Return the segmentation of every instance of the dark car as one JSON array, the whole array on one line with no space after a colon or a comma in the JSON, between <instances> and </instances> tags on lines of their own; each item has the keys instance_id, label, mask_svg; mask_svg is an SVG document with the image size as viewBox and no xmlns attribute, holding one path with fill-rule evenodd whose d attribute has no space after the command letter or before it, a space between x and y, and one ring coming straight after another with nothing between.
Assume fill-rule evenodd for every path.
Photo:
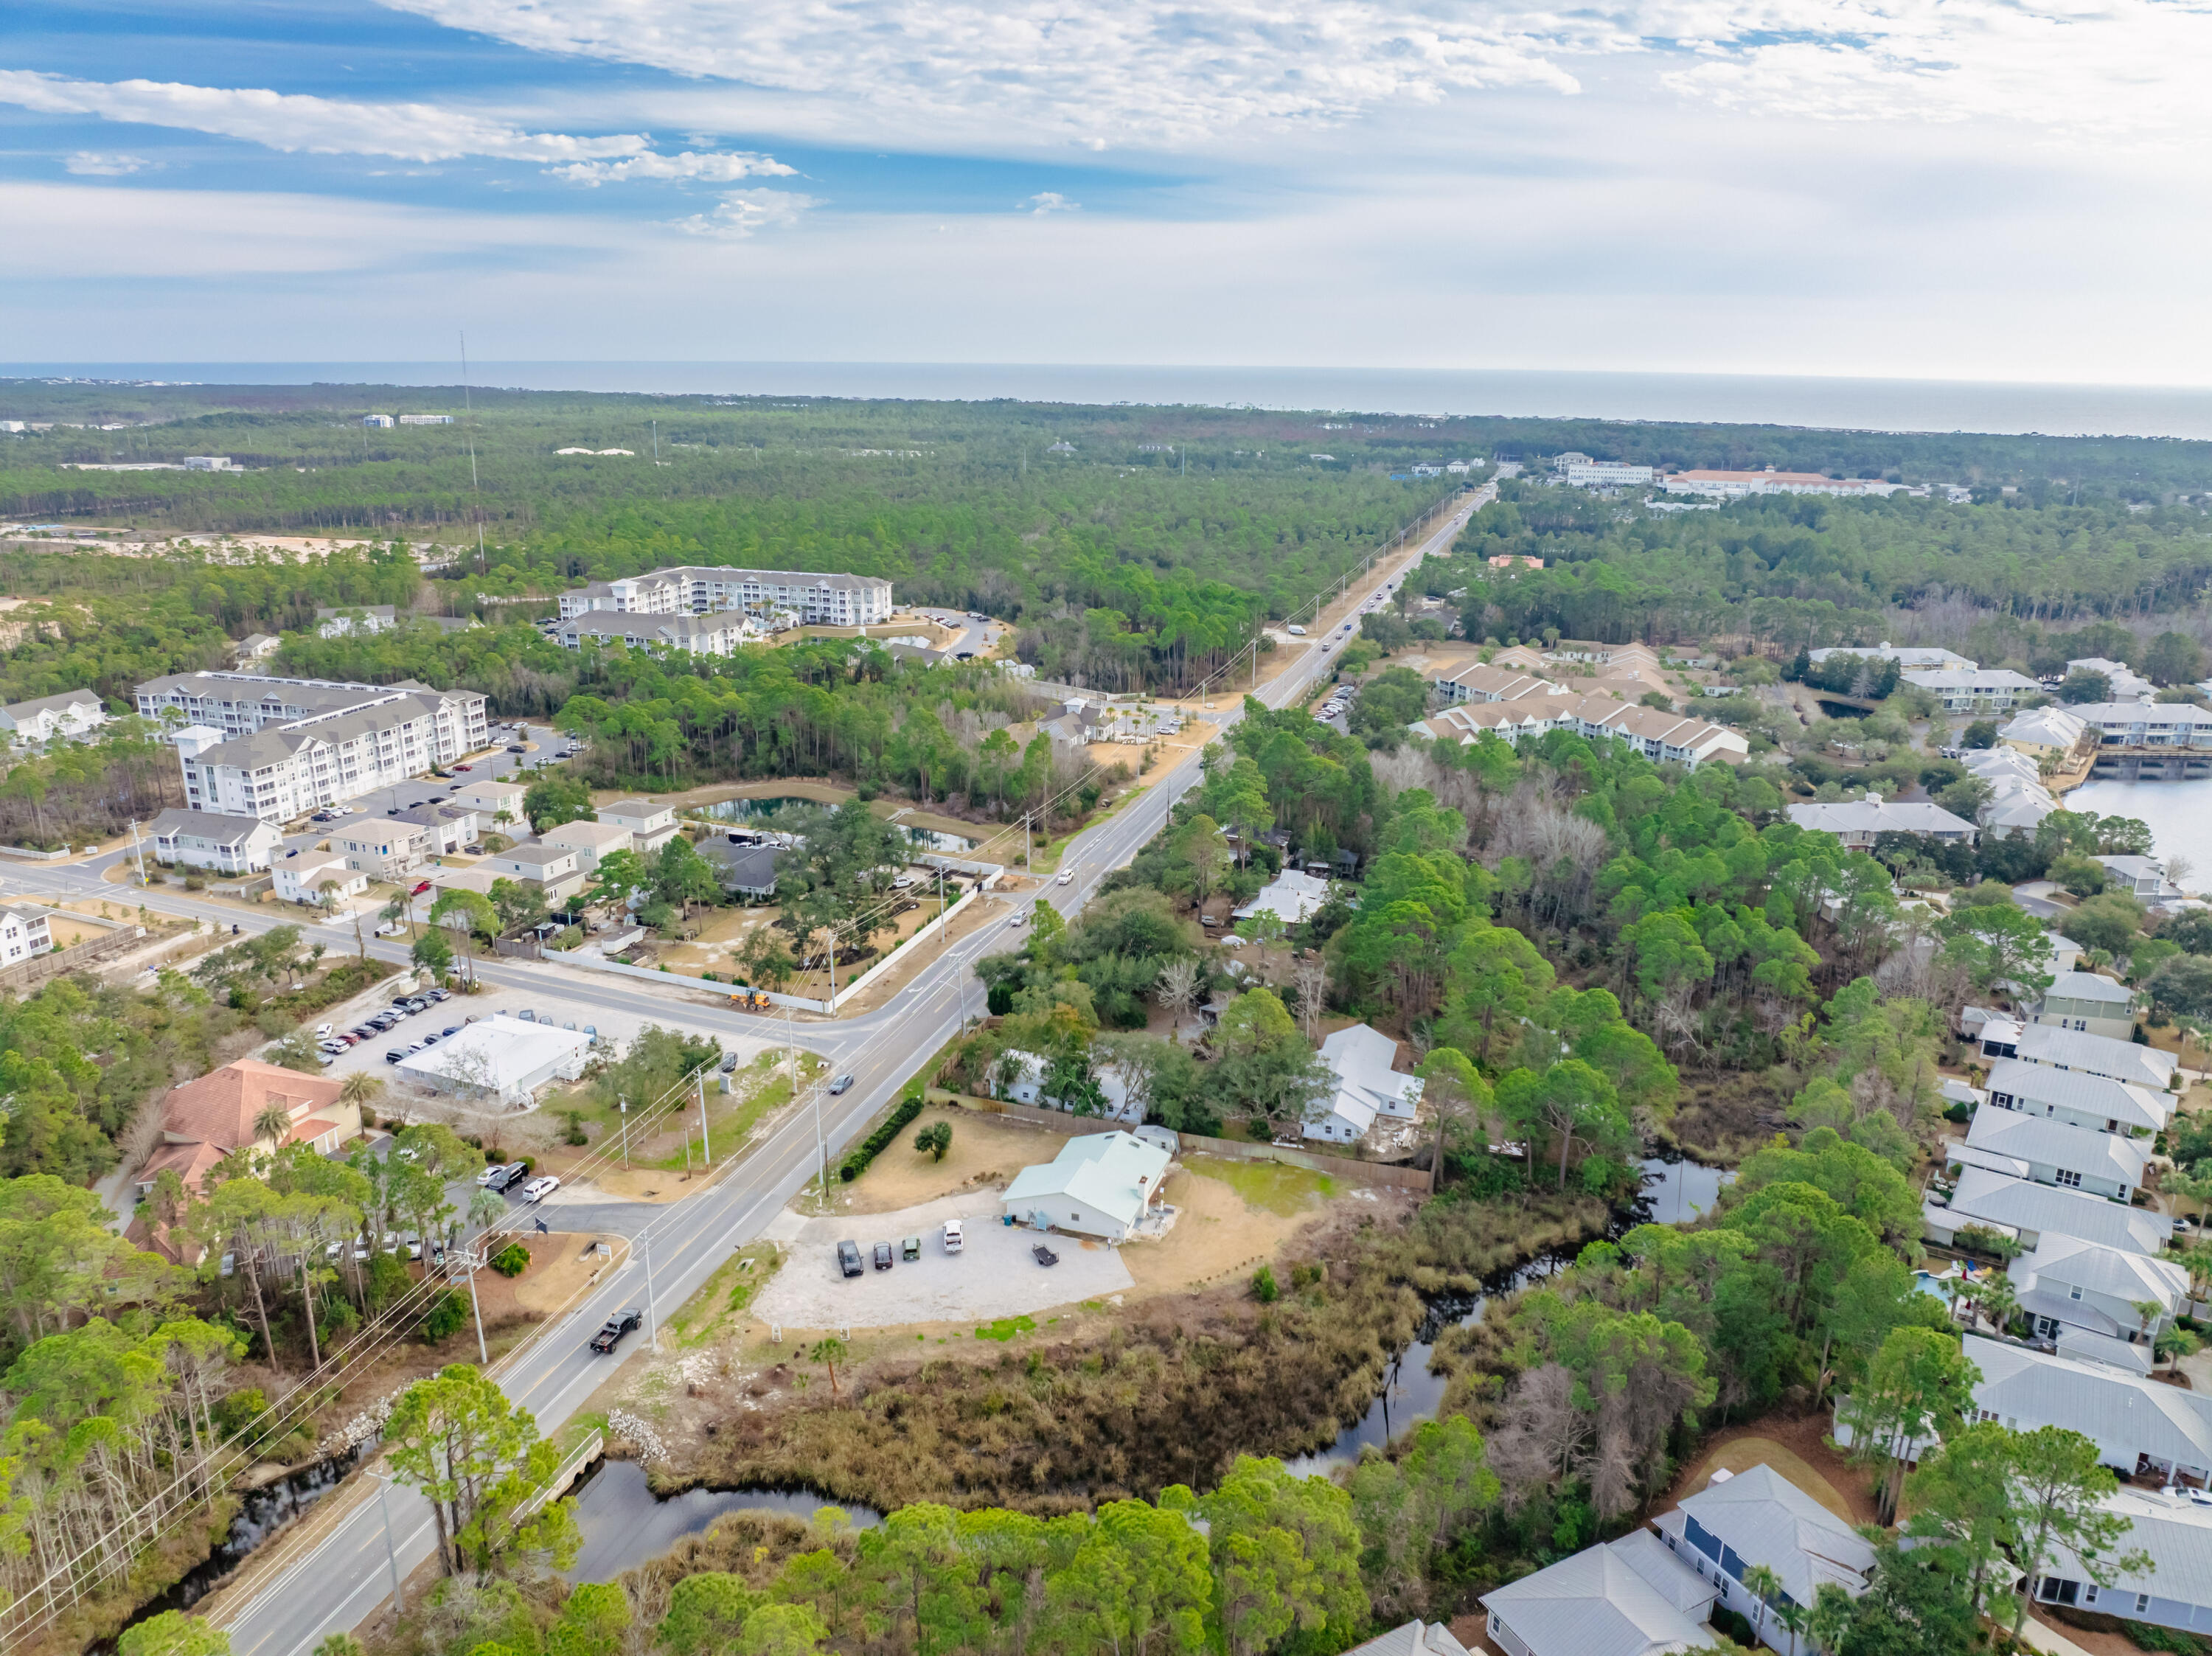
<instances>
[{"instance_id":1,"label":"dark car","mask_svg":"<svg viewBox=\"0 0 2212 1656\"><path fill-rule=\"evenodd\" d=\"M406 1054L403 1050L389 1050L382 1056L386 1064L395 1065L400 1062Z\"/></svg>"},{"instance_id":2,"label":"dark car","mask_svg":"<svg viewBox=\"0 0 2212 1656\"><path fill-rule=\"evenodd\" d=\"M593 1352L605 1354L612 1352L624 1335L642 1325L642 1313L638 1307L625 1307L611 1315L590 1340L589 1346Z\"/></svg>"},{"instance_id":3,"label":"dark car","mask_svg":"<svg viewBox=\"0 0 2212 1656\"><path fill-rule=\"evenodd\" d=\"M837 1077L830 1085L828 1090L831 1095L841 1095L850 1089L854 1083L854 1077L849 1074Z\"/></svg>"},{"instance_id":4,"label":"dark car","mask_svg":"<svg viewBox=\"0 0 2212 1656\"><path fill-rule=\"evenodd\" d=\"M507 751L514 754L525 754L527 750L526 746L522 744L511 744L507 747Z\"/></svg>"},{"instance_id":5,"label":"dark car","mask_svg":"<svg viewBox=\"0 0 2212 1656\"><path fill-rule=\"evenodd\" d=\"M842 1275L847 1278L861 1275L864 1269L862 1256L857 1242L848 1240L840 1241L836 1247L836 1256Z\"/></svg>"},{"instance_id":6,"label":"dark car","mask_svg":"<svg viewBox=\"0 0 2212 1656\"><path fill-rule=\"evenodd\" d=\"M878 1271L891 1270L894 1261L894 1254L892 1245L887 1241L880 1241L873 1245L872 1256L874 1268Z\"/></svg>"}]
</instances>

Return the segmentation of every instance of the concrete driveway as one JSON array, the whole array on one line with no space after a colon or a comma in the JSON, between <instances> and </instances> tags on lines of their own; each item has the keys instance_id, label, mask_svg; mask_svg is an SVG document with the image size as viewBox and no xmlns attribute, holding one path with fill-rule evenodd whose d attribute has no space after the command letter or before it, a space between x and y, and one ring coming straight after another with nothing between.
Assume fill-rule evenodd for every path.
<instances>
[{"instance_id":1,"label":"concrete driveway","mask_svg":"<svg viewBox=\"0 0 2212 1656\"><path fill-rule=\"evenodd\" d=\"M765 1234L788 1245L791 1253L759 1299L755 1316L791 1328L878 1327L923 1322L984 1322L1125 1292L1134 1284L1117 1251L1103 1244L1001 1224L998 1192L970 1192L890 1213L806 1219L787 1210L772 1221ZM922 1258L912 1262L899 1259L887 1272L869 1266L859 1278L842 1277L836 1259L836 1241L855 1240L869 1260L874 1243L919 1234L922 1239ZM960 1255L945 1255L939 1238L945 1221L962 1217L967 1241ZM1042 1240L1060 1258L1056 1267L1041 1266L1030 1252Z\"/></svg>"}]
</instances>

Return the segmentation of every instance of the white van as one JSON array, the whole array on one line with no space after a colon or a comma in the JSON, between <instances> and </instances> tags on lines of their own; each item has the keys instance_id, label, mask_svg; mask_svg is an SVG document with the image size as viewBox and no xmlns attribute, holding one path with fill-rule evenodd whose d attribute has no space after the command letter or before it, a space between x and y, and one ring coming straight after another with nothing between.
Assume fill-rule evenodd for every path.
<instances>
[{"instance_id":1,"label":"white van","mask_svg":"<svg viewBox=\"0 0 2212 1656\"><path fill-rule=\"evenodd\" d=\"M1288 636L1302 638L1307 636L1307 630L1303 626L1292 624L1285 628Z\"/></svg>"}]
</instances>

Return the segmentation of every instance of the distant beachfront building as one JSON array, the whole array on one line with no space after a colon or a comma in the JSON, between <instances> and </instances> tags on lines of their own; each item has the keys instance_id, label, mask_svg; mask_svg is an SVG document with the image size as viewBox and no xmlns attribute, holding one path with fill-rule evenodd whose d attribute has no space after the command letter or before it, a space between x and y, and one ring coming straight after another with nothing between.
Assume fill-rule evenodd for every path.
<instances>
[{"instance_id":1,"label":"distant beachfront building","mask_svg":"<svg viewBox=\"0 0 2212 1656\"><path fill-rule=\"evenodd\" d=\"M864 626L889 621L893 610L891 583L886 579L848 574L699 567L673 567L636 576L591 584L560 597L560 619L569 622L599 610L650 616L698 615L741 610L758 616L787 611L809 625Z\"/></svg>"},{"instance_id":2,"label":"distant beachfront building","mask_svg":"<svg viewBox=\"0 0 2212 1656\"><path fill-rule=\"evenodd\" d=\"M1817 494L1883 497L1904 487L1875 479L1832 478L1818 473L1778 471L1770 467L1761 470L1691 470L1664 476L1657 481L1670 493L1698 494L1724 500L1764 494Z\"/></svg>"}]
</instances>

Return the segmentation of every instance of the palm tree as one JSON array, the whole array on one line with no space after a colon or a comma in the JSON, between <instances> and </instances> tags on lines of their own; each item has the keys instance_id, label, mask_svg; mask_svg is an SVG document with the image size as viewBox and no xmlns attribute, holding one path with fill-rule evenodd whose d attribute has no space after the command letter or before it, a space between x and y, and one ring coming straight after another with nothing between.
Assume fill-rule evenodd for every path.
<instances>
[{"instance_id":1,"label":"palm tree","mask_svg":"<svg viewBox=\"0 0 2212 1656\"><path fill-rule=\"evenodd\" d=\"M252 1127L257 1144L264 1139L270 1142L273 1147L281 1147L289 1133L291 1124L290 1111L283 1105L272 1101L264 1105L253 1119Z\"/></svg>"},{"instance_id":2,"label":"palm tree","mask_svg":"<svg viewBox=\"0 0 2212 1656\"><path fill-rule=\"evenodd\" d=\"M2002 1334L2019 1309L2017 1293L2008 1276L1992 1272L1981 1285L1977 1297L1980 1310L1989 1318L1994 1329Z\"/></svg>"},{"instance_id":3,"label":"palm tree","mask_svg":"<svg viewBox=\"0 0 2212 1656\"><path fill-rule=\"evenodd\" d=\"M842 1340L832 1337L820 1339L808 1350L809 1360L823 1362L828 1372L834 1402L837 1396L836 1363L847 1356L847 1347Z\"/></svg>"},{"instance_id":4,"label":"palm tree","mask_svg":"<svg viewBox=\"0 0 2212 1656\"><path fill-rule=\"evenodd\" d=\"M1742 1586L1754 1598L1753 1622L1754 1638L1762 1634L1766 1615L1774 1600L1784 1596L1783 1585L1778 1574L1770 1568L1763 1564L1753 1564L1745 1569L1741 1578Z\"/></svg>"},{"instance_id":5,"label":"palm tree","mask_svg":"<svg viewBox=\"0 0 2212 1656\"><path fill-rule=\"evenodd\" d=\"M1798 1638L1808 1629L1811 1617L1809 1612L1793 1600L1784 1598L1776 1608L1776 1620L1790 1635L1790 1656L1796 1656Z\"/></svg>"}]
</instances>

